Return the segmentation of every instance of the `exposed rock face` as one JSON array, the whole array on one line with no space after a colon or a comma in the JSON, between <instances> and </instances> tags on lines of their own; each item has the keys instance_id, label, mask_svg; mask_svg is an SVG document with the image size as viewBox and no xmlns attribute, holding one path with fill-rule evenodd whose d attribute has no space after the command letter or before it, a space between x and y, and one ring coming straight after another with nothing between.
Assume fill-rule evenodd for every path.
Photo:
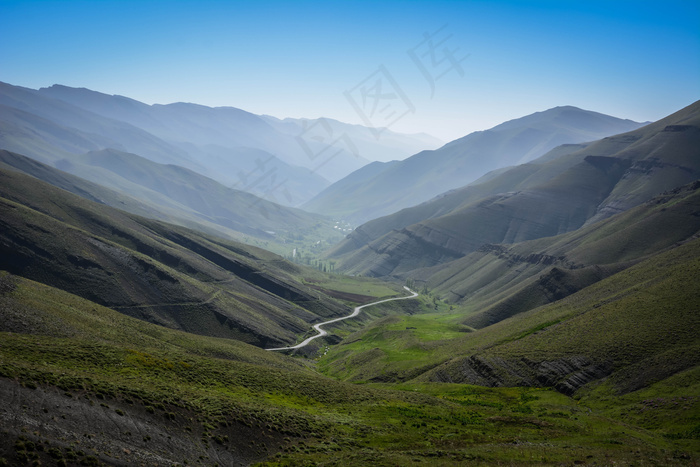
<instances>
[{"instance_id":1,"label":"exposed rock face","mask_svg":"<svg viewBox=\"0 0 700 467\"><path fill-rule=\"evenodd\" d=\"M567 260L565 256L557 256L535 253L524 255L516 254L512 252L509 246L498 244L484 244L476 251L490 253L501 259L507 260L509 265L514 264L521 263L549 265L558 264L562 265L569 269L573 269L583 267Z\"/></svg>"},{"instance_id":2,"label":"exposed rock face","mask_svg":"<svg viewBox=\"0 0 700 467\"><path fill-rule=\"evenodd\" d=\"M506 359L498 357L471 355L445 364L428 373L423 379L436 382L473 384L491 387L508 386L529 386L552 387L563 394L571 395L586 384L607 376L614 370L610 364L594 362L585 356L574 356L551 360L533 361L526 358L516 359Z\"/></svg>"}]
</instances>

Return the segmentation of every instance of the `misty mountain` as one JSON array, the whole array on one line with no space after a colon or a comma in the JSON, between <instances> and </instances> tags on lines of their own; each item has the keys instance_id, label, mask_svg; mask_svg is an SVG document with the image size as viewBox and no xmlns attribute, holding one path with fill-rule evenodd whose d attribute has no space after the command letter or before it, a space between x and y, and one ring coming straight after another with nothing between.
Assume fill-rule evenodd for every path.
<instances>
[{"instance_id":1,"label":"misty mountain","mask_svg":"<svg viewBox=\"0 0 700 467\"><path fill-rule=\"evenodd\" d=\"M214 108L188 103L177 103L165 105L149 105L120 96L112 96L88 90L56 85L38 90L41 94L65 101L100 115L126 122L143 129L173 144L184 142L200 146L216 146L234 151L244 148L260 150L273 155L291 166L302 167L333 182L377 158L404 158L421 149L438 146L439 141L427 135L404 135L389 131L383 132L381 140L377 140L368 128L344 123L329 119L301 120L289 119L281 120L267 116L260 116L232 107L218 107ZM221 171L211 159L208 164L214 174Z\"/></svg>"},{"instance_id":2,"label":"misty mountain","mask_svg":"<svg viewBox=\"0 0 700 467\"><path fill-rule=\"evenodd\" d=\"M24 154L51 165L55 160L69 158L71 154L78 154L95 150L110 148L138 154L156 162L176 164L216 179L222 183L240 188L270 200L289 205L299 204L329 184L324 178L301 167L294 167L263 151L249 148L221 148L211 144L200 146L193 143L171 144L130 124L112 118L101 116L63 101L49 97L33 90L7 85L0 87L0 101L9 105L0 105L0 124L4 130L0 135L0 143L5 149ZM138 109L149 106L125 98L116 99L117 103ZM88 95L101 95L85 90Z\"/></svg>"},{"instance_id":3,"label":"misty mountain","mask_svg":"<svg viewBox=\"0 0 700 467\"><path fill-rule=\"evenodd\" d=\"M324 237L334 234L331 221L321 216L273 203L246 192L226 187L214 180L179 166L158 164L134 154L126 153L112 149L104 149L56 161L54 165L61 170L29 159L18 154L0 150L0 164L35 177L89 199L137 214L178 224L221 236L256 243L268 241L282 243L303 237L308 234Z\"/></svg>"},{"instance_id":4,"label":"misty mountain","mask_svg":"<svg viewBox=\"0 0 700 467\"><path fill-rule=\"evenodd\" d=\"M397 164L387 165L383 171L374 172L360 183L354 184L355 188L344 190L331 186L303 206L306 210L343 216L350 223L361 223L421 203L449 190L463 187L490 171L503 167L521 164L534 159L563 144L580 143L639 128L643 124L573 107L558 107L506 122L488 130L475 132L432 151L423 151Z\"/></svg>"},{"instance_id":5,"label":"misty mountain","mask_svg":"<svg viewBox=\"0 0 700 467\"><path fill-rule=\"evenodd\" d=\"M283 121L268 117L263 117L232 107L214 108L193 104L148 105L126 97L108 95L82 88L73 88L57 85L36 90L0 83L0 147L35 158L42 162L50 164L69 155L110 148L139 155L158 163L179 165L214 179L225 185L253 193L270 201L290 206L298 206L320 192L330 184L370 162L363 154L372 157L405 157L423 148L437 146L436 140L426 135L406 135L384 131L381 140L375 140L368 128L325 119L303 121L290 119Z\"/></svg>"},{"instance_id":6,"label":"misty mountain","mask_svg":"<svg viewBox=\"0 0 700 467\"><path fill-rule=\"evenodd\" d=\"M587 145L572 145L555 149L556 157L548 154L537 160L500 172L480 183L471 185L420 205L370 222L359 227L329 253L330 257L340 260L340 269L349 273L376 276L404 274L414 270L456 260L486 244L512 243L565 233L639 205L664 191L673 189L697 179L700 171L700 101L665 118L637 130L606 138Z\"/></svg>"},{"instance_id":7,"label":"misty mountain","mask_svg":"<svg viewBox=\"0 0 700 467\"><path fill-rule=\"evenodd\" d=\"M325 178L307 168L288 164L272 154L260 149L245 147L229 148L212 144L200 145L192 143L174 143L174 145L186 151L192 158L205 167L199 172L229 187L254 194L269 201L288 206L295 207L330 185Z\"/></svg>"},{"instance_id":8,"label":"misty mountain","mask_svg":"<svg viewBox=\"0 0 700 467\"><path fill-rule=\"evenodd\" d=\"M17 151L39 147L41 152L35 156L33 151L26 151L30 157L42 157L44 162L49 158L56 158L51 153L51 146L75 153L109 147L120 150L138 153L158 163L175 164L194 169L198 166L188 158L186 153L145 131L130 124L98 115L60 100L40 95L34 90L11 85L0 82L0 121L6 130L2 132L2 148Z\"/></svg>"},{"instance_id":9,"label":"misty mountain","mask_svg":"<svg viewBox=\"0 0 700 467\"><path fill-rule=\"evenodd\" d=\"M356 148L359 155L370 161L388 162L396 160L401 160L421 150L436 148L443 144L440 140L425 133L411 134L396 133L386 128L382 128L378 138L376 132L366 126L349 124L328 118L310 119L296 119L290 118L280 119L266 115L262 118L279 131L294 136L307 134L312 137L319 133L325 133L331 138L347 138L348 142Z\"/></svg>"}]
</instances>

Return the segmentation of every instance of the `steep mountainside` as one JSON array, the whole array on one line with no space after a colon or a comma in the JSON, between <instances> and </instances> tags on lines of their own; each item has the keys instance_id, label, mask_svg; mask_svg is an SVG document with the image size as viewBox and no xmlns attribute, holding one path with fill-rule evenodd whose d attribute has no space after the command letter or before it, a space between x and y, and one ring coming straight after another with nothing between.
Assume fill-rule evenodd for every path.
<instances>
[{"instance_id":1,"label":"steep mountainside","mask_svg":"<svg viewBox=\"0 0 700 467\"><path fill-rule=\"evenodd\" d=\"M474 252L452 262L425 269L411 272L410 277L416 284L426 283L429 289L449 303L463 305L466 317L462 322L476 328L482 328L523 312L563 298L652 256L694 238L700 231L700 182L696 182L661 195L633 209L566 234L522 242L511 246L486 244Z\"/></svg>"},{"instance_id":2,"label":"steep mountainside","mask_svg":"<svg viewBox=\"0 0 700 467\"><path fill-rule=\"evenodd\" d=\"M489 130L473 133L433 151L423 151L378 173L368 174L363 183L344 191L341 199L333 185L303 206L312 211L343 215L350 223L361 223L428 200L446 191L464 186L490 171L503 167L528 162L563 144L591 141L607 136L639 128L642 124L572 107L559 107L504 123Z\"/></svg>"},{"instance_id":3,"label":"steep mountainside","mask_svg":"<svg viewBox=\"0 0 700 467\"><path fill-rule=\"evenodd\" d=\"M371 187L366 184L367 180L382 172L388 168L400 164L399 160L389 162L375 162L368 164L333 184L324 191L323 195L325 206L332 205L332 215L346 219L351 219L355 208L353 196L357 196L365 190L371 190ZM313 207L313 202L302 207L309 212L321 212ZM377 203L382 201L375 200Z\"/></svg>"},{"instance_id":4,"label":"steep mountainside","mask_svg":"<svg viewBox=\"0 0 700 467\"><path fill-rule=\"evenodd\" d=\"M583 147L569 146L555 150L558 157L544 156L542 161L534 161L497 174L480 184L469 186L423 204L359 227L331 252L330 256L341 260L341 270L351 273L378 276L403 274L416 269L452 261L478 249L485 244L518 242L567 232L637 205L664 191L673 189L697 179L700 172L700 103L696 103L664 119L634 131L601 140Z\"/></svg>"},{"instance_id":5,"label":"steep mountainside","mask_svg":"<svg viewBox=\"0 0 700 467\"><path fill-rule=\"evenodd\" d=\"M240 241L245 239L249 244L272 242L275 248L293 249L295 241L316 241L338 236L330 220L317 215L272 203L245 192L226 187L213 180L178 166L157 164L134 154L107 149L59 160L52 164L70 173L28 159L22 155L0 150L0 164L23 172L87 198L136 214L162 220Z\"/></svg>"},{"instance_id":6,"label":"steep mountainside","mask_svg":"<svg viewBox=\"0 0 700 467\"><path fill-rule=\"evenodd\" d=\"M306 272L267 251L206 236L190 230L146 219L87 200L17 172L0 170L0 201L0 269L54 286L135 317L176 329L208 335L232 338L262 346L291 343L315 320L348 312L346 306L300 282Z\"/></svg>"},{"instance_id":7,"label":"steep mountainside","mask_svg":"<svg viewBox=\"0 0 700 467\"><path fill-rule=\"evenodd\" d=\"M697 334L700 318L697 309L700 293L695 285L700 277L700 240L696 235L691 241L667 252L659 254L549 306L538 308L487 328L451 345L450 353L459 357L449 359L425 374L420 379L491 385L538 385L555 387L562 392L572 394L588 383L607 377L606 386L615 394L624 394L642 389L652 383L696 368L700 361L700 341ZM489 344L483 347L478 344L487 333Z\"/></svg>"}]
</instances>

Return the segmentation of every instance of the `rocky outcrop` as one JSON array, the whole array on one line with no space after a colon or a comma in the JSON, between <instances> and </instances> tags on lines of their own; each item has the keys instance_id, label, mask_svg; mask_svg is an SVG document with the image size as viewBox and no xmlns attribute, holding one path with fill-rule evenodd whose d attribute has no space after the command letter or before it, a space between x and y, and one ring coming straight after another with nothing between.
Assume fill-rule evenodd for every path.
<instances>
[{"instance_id":1,"label":"rocky outcrop","mask_svg":"<svg viewBox=\"0 0 700 467\"><path fill-rule=\"evenodd\" d=\"M544 254L533 253L525 255L514 253L512 249L508 246L500 244L484 244L477 250L478 252L489 253L494 255L501 259L508 261L508 265L511 266L520 263L551 265L558 264L569 269L576 269L584 266L570 261L563 255L559 256L555 256Z\"/></svg>"},{"instance_id":2,"label":"rocky outcrop","mask_svg":"<svg viewBox=\"0 0 700 467\"><path fill-rule=\"evenodd\" d=\"M572 356L552 360L506 359L499 357L472 355L447 362L421 377L420 379L436 382L473 384L490 387L511 386L525 386L552 387L563 394L572 395L580 388L589 383L607 376L613 372L612 365L604 362L595 362L585 356Z\"/></svg>"}]
</instances>

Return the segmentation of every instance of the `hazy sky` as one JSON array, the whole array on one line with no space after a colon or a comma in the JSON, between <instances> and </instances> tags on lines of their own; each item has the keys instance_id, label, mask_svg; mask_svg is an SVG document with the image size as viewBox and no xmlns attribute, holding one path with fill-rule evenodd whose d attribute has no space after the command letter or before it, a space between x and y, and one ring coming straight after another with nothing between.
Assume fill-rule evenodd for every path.
<instances>
[{"instance_id":1,"label":"hazy sky","mask_svg":"<svg viewBox=\"0 0 700 467\"><path fill-rule=\"evenodd\" d=\"M0 1L0 81L32 88L61 84L128 96L147 103L193 102L211 106L235 106L255 113L286 117L330 117L349 122L385 126L404 132L427 132L447 141L527 114L560 105L572 105L638 121L655 120L700 99L700 1L519 1L497 2L457 1L348 2L202 1Z\"/></svg>"}]
</instances>

